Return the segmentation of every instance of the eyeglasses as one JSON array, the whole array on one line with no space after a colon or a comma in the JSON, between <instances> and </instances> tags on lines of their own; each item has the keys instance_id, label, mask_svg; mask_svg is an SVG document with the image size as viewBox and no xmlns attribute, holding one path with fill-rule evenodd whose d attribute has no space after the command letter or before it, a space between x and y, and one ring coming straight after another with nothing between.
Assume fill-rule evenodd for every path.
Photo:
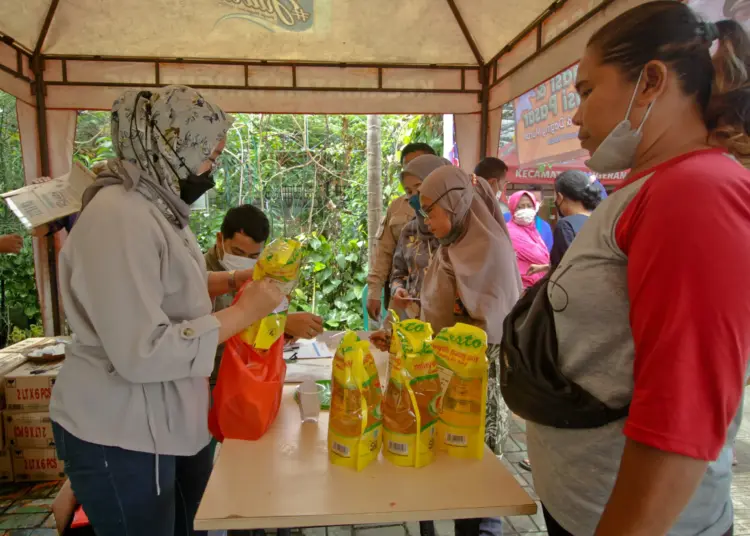
<instances>
[{"instance_id":1,"label":"eyeglasses","mask_svg":"<svg viewBox=\"0 0 750 536\"><path fill-rule=\"evenodd\" d=\"M454 191L461 191L465 190L465 187L456 187L449 189L438 197L433 203L429 205L429 207L420 208L419 212L422 217L426 219L429 218L429 215L433 209L438 203L440 200L450 193Z\"/></svg>"}]
</instances>

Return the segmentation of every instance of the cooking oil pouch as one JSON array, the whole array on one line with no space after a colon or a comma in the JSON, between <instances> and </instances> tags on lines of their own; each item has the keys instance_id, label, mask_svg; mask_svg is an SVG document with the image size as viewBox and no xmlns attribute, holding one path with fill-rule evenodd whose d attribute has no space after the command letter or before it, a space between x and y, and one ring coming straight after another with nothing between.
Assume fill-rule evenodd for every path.
<instances>
[{"instance_id":1,"label":"cooking oil pouch","mask_svg":"<svg viewBox=\"0 0 750 536\"><path fill-rule=\"evenodd\" d=\"M285 296L289 296L292 292L297 283L302 256L302 244L296 240L286 239L278 239L273 241L265 248L254 269L253 280L257 281L266 278L275 280ZM241 333L240 337L242 341L261 350L269 349L284 333L289 303L286 297L276 310Z\"/></svg>"},{"instance_id":2,"label":"cooking oil pouch","mask_svg":"<svg viewBox=\"0 0 750 536\"><path fill-rule=\"evenodd\" d=\"M391 356L388 386L383 402L383 416L384 430L383 451L386 458L396 465L408 467L424 467L434 460L436 447L437 403L440 391L440 385L436 361L429 340L431 328L428 324L413 320L394 323L394 339L398 338L396 350ZM415 322L424 325L418 327ZM404 329L404 323L409 327Z\"/></svg>"},{"instance_id":3,"label":"cooking oil pouch","mask_svg":"<svg viewBox=\"0 0 750 536\"><path fill-rule=\"evenodd\" d=\"M360 341L355 332L350 331L345 334L334 357L333 363L331 404L328 434L328 450L331 463L361 471L377 458L381 447L382 437L382 419L381 408L382 392L374 360L369 351L369 341Z\"/></svg>"},{"instance_id":4,"label":"cooking oil pouch","mask_svg":"<svg viewBox=\"0 0 750 536\"><path fill-rule=\"evenodd\" d=\"M430 339L433 333L432 327L429 323L414 319L400 320L395 311L391 310L390 312L392 319L392 333L390 351L393 356L399 353L414 352L421 347L422 343Z\"/></svg>"},{"instance_id":5,"label":"cooking oil pouch","mask_svg":"<svg viewBox=\"0 0 750 536\"><path fill-rule=\"evenodd\" d=\"M438 448L457 458L482 459L485 450L484 446L488 375L487 344L487 336L484 331L476 327L460 323L451 328L443 329L431 343L436 357L441 387L441 393L438 401L439 419L437 430L437 438Z\"/></svg>"}]
</instances>

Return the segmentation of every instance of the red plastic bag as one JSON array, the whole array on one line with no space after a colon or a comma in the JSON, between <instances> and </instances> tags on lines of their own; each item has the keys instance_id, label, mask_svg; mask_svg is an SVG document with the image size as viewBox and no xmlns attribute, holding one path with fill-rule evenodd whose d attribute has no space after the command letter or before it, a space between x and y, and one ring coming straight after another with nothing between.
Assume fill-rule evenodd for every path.
<instances>
[{"instance_id":1,"label":"red plastic bag","mask_svg":"<svg viewBox=\"0 0 750 536\"><path fill-rule=\"evenodd\" d=\"M280 337L267 351L258 350L243 342L238 336L234 336L226 342L213 395L213 405L209 413L209 428L213 436L222 443L224 439L258 440L269 428L279 412L286 371L286 364L283 359L284 336Z\"/></svg>"}]
</instances>

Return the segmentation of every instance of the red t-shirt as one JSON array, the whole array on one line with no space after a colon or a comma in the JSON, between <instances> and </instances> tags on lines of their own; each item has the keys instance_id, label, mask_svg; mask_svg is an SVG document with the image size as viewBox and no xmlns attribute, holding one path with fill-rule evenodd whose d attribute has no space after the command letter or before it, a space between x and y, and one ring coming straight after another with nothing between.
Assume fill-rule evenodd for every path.
<instances>
[{"instance_id":1,"label":"red t-shirt","mask_svg":"<svg viewBox=\"0 0 750 536\"><path fill-rule=\"evenodd\" d=\"M653 173L625 209L615 228L615 240L627 257L627 281L630 304L630 320L635 349L633 398L624 431L627 437L658 449L704 460L715 460L724 444L728 427L738 409L744 386L750 347L750 286L747 275L750 270L750 173L721 150L706 150L676 158L629 180L626 185Z\"/></svg>"}]
</instances>

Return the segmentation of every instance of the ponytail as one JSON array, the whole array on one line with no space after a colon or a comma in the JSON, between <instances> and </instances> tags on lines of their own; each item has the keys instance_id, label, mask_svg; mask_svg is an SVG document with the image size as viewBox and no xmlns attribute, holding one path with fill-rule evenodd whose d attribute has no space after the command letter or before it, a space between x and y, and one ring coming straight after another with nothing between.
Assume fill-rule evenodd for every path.
<instances>
[{"instance_id":1,"label":"ponytail","mask_svg":"<svg viewBox=\"0 0 750 536\"><path fill-rule=\"evenodd\" d=\"M741 25L734 20L723 20L714 25L718 46L712 57L714 73L711 95L706 112L706 122L709 129L711 142L726 148L746 166L750 166L750 39Z\"/></svg>"}]
</instances>

